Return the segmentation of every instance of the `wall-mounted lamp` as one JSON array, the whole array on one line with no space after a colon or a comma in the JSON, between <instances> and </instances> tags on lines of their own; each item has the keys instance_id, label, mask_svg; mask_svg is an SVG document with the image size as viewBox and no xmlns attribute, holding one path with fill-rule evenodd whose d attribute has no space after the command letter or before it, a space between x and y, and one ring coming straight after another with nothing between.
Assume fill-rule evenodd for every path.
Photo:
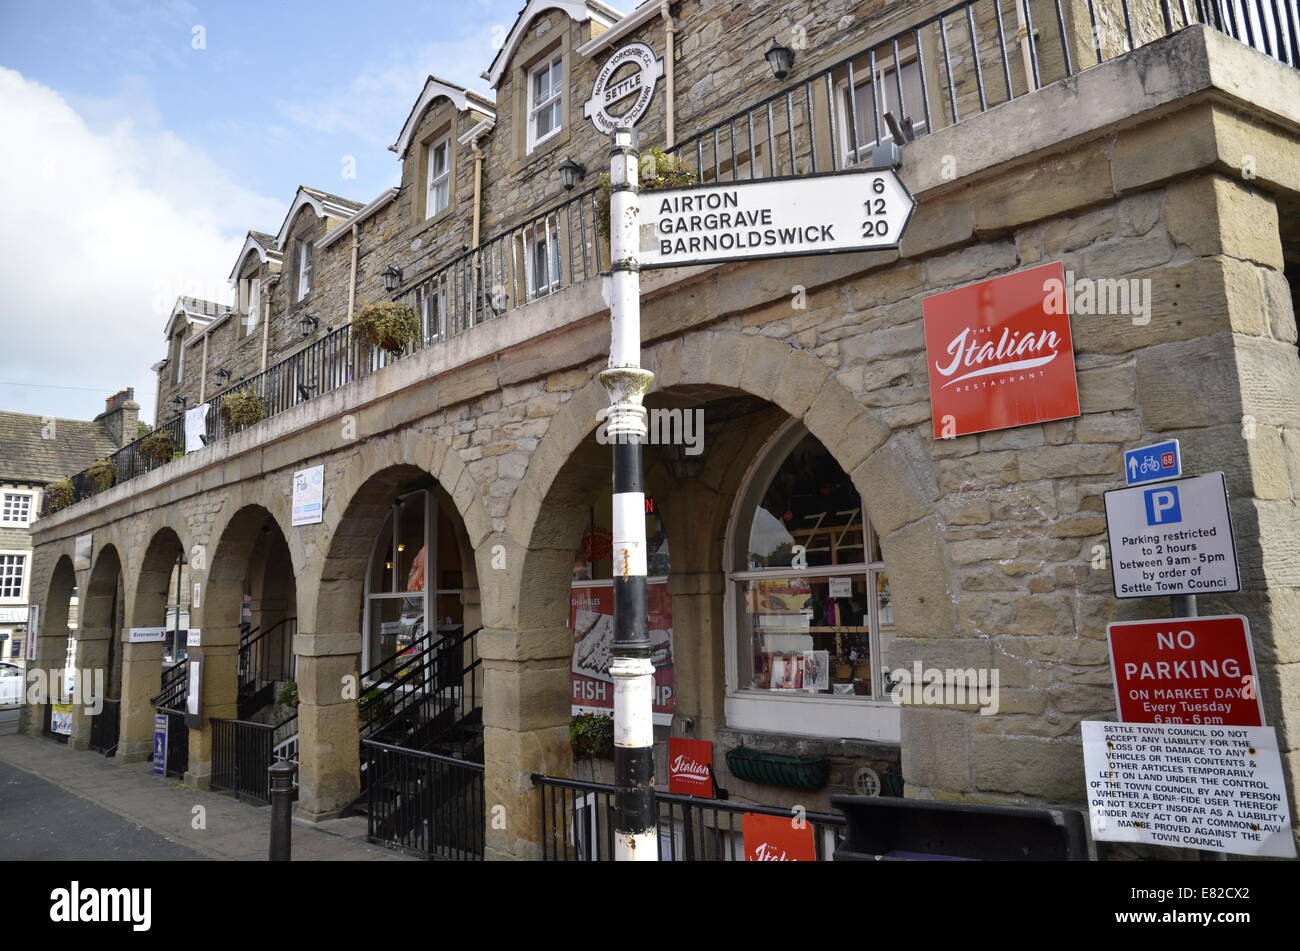
<instances>
[{"instance_id":1,"label":"wall-mounted lamp","mask_svg":"<svg viewBox=\"0 0 1300 951\"><path fill-rule=\"evenodd\" d=\"M179 413L185 410L187 400L185 396L178 395L169 401L168 406L175 412Z\"/></svg>"},{"instance_id":2,"label":"wall-mounted lamp","mask_svg":"<svg viewBox=\"0 0 1300 951\"><path fill-rule=\"evenodd\" d=\"M298 324L301 334L305 338L310 337L315 331L319 324L318 318L312 315L308 314L299 320Z\"/></svg>"},{"instance_id":3,"label":"wall-mounted lamp","mask_svg":"<svg viewBox=\"0 0 1300 951\"><path fill-rule=\"evenodd\" d=\"M223 367L215 371L214 377L218 386L224 386L230 379L232 374L230 370Z\"/></svg>"},{"instance_id":4,"label":"wall-mounted lamp","mask_svg":"<svg viewBox=\"0 0 1300 951\"><path fill-rule=\"evenodd\" d=\"M559 167L561 183L565 191L572 191L581 179L585 177L587 170L585 166L570 159L566 159Z\"/></svg>"},{"instance_id":5,"label":"wall-mounted lamp","mask_svg":"<svg viewBox=\"0 0 1300 951\"><path fill-rule=\"evenodd\" d=\"M765 52L765 57L772 69L775 78L779 81L784 80L791 71L795 57L794 49L781 45L774 37L771 47Z\"/></svg>"},{"instance_id":6,"label":"wall-mounted lamp","mask_svg":"<svg viewBox=\"0 0 1300 951\"><path fill-rule=\"evenodd\" d=\"M382 272L384 287L387 292L392 292L397 290L401 284L403 279L403 271L391 265Z\"/></svg>"}]
</instances>

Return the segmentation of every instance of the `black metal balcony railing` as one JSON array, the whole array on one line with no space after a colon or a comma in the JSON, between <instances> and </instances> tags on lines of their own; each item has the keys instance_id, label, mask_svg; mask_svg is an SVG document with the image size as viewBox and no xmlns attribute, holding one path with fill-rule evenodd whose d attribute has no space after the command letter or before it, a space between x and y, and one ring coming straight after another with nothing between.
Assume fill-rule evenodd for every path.
<instances>
[{"instance_id":1,"label":"black metal balcony railing","mask_svg":"<svg viewBox=\"0 0 1300 951\"><path fill-rule=\"evenodd\" d=\"M531 778L538 792L542 860L547 861L613 861L614 853L616 787L608 784L532 774ZM793 818L792 810L707 799L655 791L660 861L744 861L743 814L748 813ZM813 828L816 859L831 860L836 846L847 834L847 820L841 814L808 812L801 817Z\"/></svg>"},{"instance_id":2,"label":"black metal balcony railing","mask_svg":"<svg viewBox=\"0 0 1300 951\"><path fill-rule=\"evenodd\" d=\"M836 171L869 160L876 144L892 140L891 121L914 136L940 129L1196 23L1208 25L1292 67L1300 68L1300 0L967 0L904 27L847 58L685 138L670 150L707 183ZM224 439L232 432L221 410L229 395L251 389L260 398L268 418L528 303L599 274L608 264L607 239L600 233L600 190L592 188L524 220L420 277L396 296L412 305L423 327L417 340L397 355L373 349L354 337L350 324L338 328L262 372L215 395L209 402L204 444ZM140 439L111 455L119 484L166 463L143 455ZM84 471L72 477L75 502L91 496L96 490ZM172 434L177 449L186 450L183 418L159 426Z\"/></svg>"},{"instance_id":3,"label":"black metal balcony railing","mask_svg":"<svg viewBox=\"0 0 1300 951\"><path fill-rule=\"evenodd\" d=\"M366 788L369 841L410 852L428 859L475 861L484 858L486 811L484 793L484 765L476 762L364 739L362 743L362 764L370 778Z\"/></svg>"}]
</instances>

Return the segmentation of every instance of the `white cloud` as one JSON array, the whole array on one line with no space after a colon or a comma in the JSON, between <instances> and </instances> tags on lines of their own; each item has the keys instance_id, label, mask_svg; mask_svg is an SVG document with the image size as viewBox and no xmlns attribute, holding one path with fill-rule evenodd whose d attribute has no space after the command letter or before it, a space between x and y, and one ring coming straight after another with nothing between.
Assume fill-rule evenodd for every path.
<instances>
[{"instance_id":1,"label":"white cloud","mask_svg":"<svg viewBox=\"0 0 1300 951\"><path fill-rule=\"evenodd\" d=\"M0 150L0 201L5 225L0 231L0 317L12 341L0 354L0 380L83 387L135 386L144 419L152 420L156 381L148 367L164 355L163 324L176 296L182 293L225 302L231 297L226 278L247 229L275 227L284 213L283 202L259 196L235 183L201 151L165 129L120 118L102 132L92 128L57 92L0 66L0 126L6 129L6 147ZM66 390L0 387L4 409L88 418L103 408L97 395Z\"/></svg>"}]
</instances>

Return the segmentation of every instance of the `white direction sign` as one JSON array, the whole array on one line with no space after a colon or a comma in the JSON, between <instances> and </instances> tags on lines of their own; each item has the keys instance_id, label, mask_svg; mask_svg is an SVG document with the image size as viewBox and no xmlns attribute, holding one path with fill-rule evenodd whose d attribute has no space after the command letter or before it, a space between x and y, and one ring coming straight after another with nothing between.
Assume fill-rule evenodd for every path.
<instances>
[{"instance_id":1,"label":"white direction sign","mask_svg":"<svg viewBox=\"0 0 1300 951\"><path fill-rule=\"evenodd\" d=\"M891 168L646 191L640 195L641 231L639 261L641 268L670 267L783 256L896 248L917 203Z\"/></svg>"},{"instance_id":2,"label":"white direction sign","mask_svg":"<svg viewBox=\"0 0 1300 951\"><path fill-rule=\"evenodd\" d=\"M1220 472L1170 483L1113 490L1104 494L1115 594L1117 598L1168 596L1238 591L1240 587L1238 568L1224 475Z\"/></svg>"},{"instance_id":3,"label":"white direction sign","mask_svg":"<svg viewBox=\"0 0 1300 951\"><path fill-rule=\"evenodd\" d=\"M1296 857L1288 803L1275 730L1269 727L1215 727L1186 725L1081 721L1086 785L1092 831L1094 839L1191 848L1247 855Z\"/></svg>"}]
</instances>

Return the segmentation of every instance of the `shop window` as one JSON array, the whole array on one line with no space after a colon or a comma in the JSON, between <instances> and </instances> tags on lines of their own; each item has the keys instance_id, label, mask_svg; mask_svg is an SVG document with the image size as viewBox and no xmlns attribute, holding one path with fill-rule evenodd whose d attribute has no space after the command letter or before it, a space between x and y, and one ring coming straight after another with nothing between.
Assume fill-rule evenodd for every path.
<instances>
[{"instance_id":1,"label":"shop window","mask_svg":"<svg viewBox=\"0 0 1300 951\"><path fill-rule=\"evenodd\" d=\"M899 43L900 74L892 54L876 53L873 76L871 57L863 57L853 63L853 91L850 97L847 74L837 85L837 109L843 160L846 165L870 158L870 151L880 142L893 139L883 115L888 112L901 123L904 117L911 118L914 131L920 134L926 130L921 72L913 43ZM900 84L903 98L899 100Z\"/></svg>"},{"instance_id":2,"label":"shop window","mask_svg":"<svg viewBox=\"0 0 1300 951\"><path fill-rule=\"evenodd\" d=\"M889 723L869 725L866 733L859 732L863 703L894 705L883 694L880 660L883 634L892 633L893 617L888 575L857 490L830 453L801 426L792 422L778 433L750 472L731 521L728 584L728 717L729 725L809 734L876 738L891 732ZM806 715L791 715L790 700L809 703Z\"/></svg>"},{"instance_id":3,"label":"shop window","mask_svg":"<svg viewBox=\"0 0 1300 951\"><path fill-rule=\"evenodd\" d=\"M558 56L532 70L529 77L528 128L527 152L531 152L540 145L560 132L562 124L563 92L563 56Z\"/></svg>"},{"instance_id":4,"label":"shop window","mask_svg":"<svg viewBox=\"0 0 1300 951\"><path fill-rule=\"evenodd\" d=\"M463 626L462 581L459 551L449 518L430 489L422 489L401 495L390 508L374 547L366 580L363 668L368 669L391 657L425 648L425 634L432 632L435 638L460 631Z\"/></svg>"}]
</instances>

